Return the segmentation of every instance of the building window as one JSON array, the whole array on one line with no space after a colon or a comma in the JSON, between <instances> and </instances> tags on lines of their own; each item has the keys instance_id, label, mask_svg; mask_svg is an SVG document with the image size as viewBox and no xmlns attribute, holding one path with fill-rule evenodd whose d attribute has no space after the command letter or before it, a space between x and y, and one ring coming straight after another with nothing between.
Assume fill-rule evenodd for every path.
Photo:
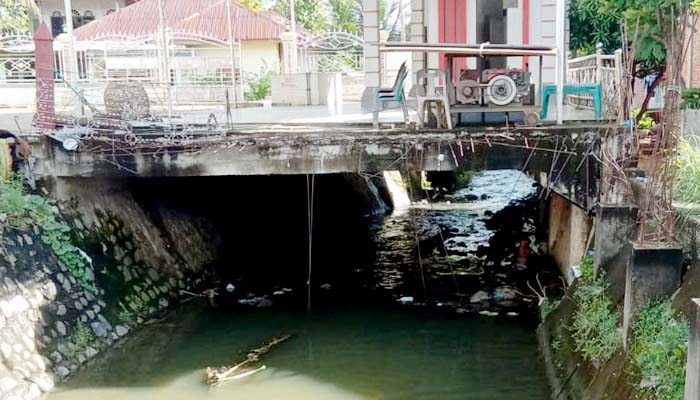
<instances>
[{"instance_id":1,"label":"building window","mask_svg":"<svg viewBox=\"0 0 700 400\"><path fill-rule=\"evenodd\" d=\"M52 33L54 37L59 35L64 32L63 31L63 27L65 23L65 19L59 11L54 11L51 16L51 25Z\"/></svg>"},{"instance_id":2,"label":"building window","mask_svg":"<svg viewBox=\"0 0 700 400\"><path fill-rule=\"evenodd\" d=\"M83 14L82 19L82 23L85 24L95 20L95 17L92 11L88 10L86 10Z\"/></svg>"}]
</instances>

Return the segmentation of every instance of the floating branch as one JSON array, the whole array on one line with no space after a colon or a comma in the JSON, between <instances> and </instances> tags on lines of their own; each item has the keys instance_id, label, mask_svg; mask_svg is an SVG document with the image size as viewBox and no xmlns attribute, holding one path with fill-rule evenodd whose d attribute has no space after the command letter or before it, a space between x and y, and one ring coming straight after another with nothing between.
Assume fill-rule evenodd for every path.
<instances>
[{"instance_id":1,"label":"floating branch","mask_svg":"<svg viewBox=\"0 0 700 400\"><path fill-rule=\"evenodd\" d=\"M207 367L206 372L206 383L213 386L246 377L265 369L265 365L256 366L260 361L261 356L267 353L275 346L283 342L292 337L290 334L285 336L272 338L262 346L247 352L246 359L232 366L224 366L217 368Z\"/></svg>"}]
</instances>

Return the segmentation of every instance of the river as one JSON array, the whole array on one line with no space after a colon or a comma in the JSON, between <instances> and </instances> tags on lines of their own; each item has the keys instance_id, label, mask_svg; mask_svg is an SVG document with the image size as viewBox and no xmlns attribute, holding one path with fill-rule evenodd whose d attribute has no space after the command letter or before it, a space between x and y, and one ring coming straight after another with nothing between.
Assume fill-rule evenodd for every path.
<instances>
[{"instance_id":1,"label":"river","mask_svg":"<svg viewBox=\"0 0 700 400\"><path fill-rule=\"evenodd\" d=\"M205 312L196 305L190 305L172 313L167 321L144 329L82 370L78 375L46 398L52 400L83 400L288 399L402 399L548 399L549 393L543 365L538 356L534 325L507 319L436 319L407 310L344 310L312 315L266 310L230 314ZM267 338L288 333L296 336L271 351L264 359L267 369L243 380L210 389L204 383L204 367L235 362L243 351L256 347Z\"/></svg>"},{"instance_id":2,"label":"river","mask_svg":"<svg viewBox=\"0 0 700 400\"><path fill-rule=\"evenodd\" d=\"M304 263L291 274L292 263L269 262L278 267L272 274L254 262L267 252L237 252L238 263L244 264L240 257L248 254L251 274L231 277L237 288L232 299L233 308L210 309L194 301L170 312L166 320L137 330L129 339L93 360L74 377L47 396L47 400L310 399L520 399L546 399L551 395L536 342L536 300L524 283L537 277L558 283L557 275L533 253L526 264L517 259L522 240L538 243L536 190L532 181L517 171L486 171L475 174L469 186L449 194L436 203L424 202L385 216L370 216L355 229L334 226L335 232L320 230L314 255L315 279L312 314L305 313ZM293 338L272 350L263 360L267 368L247 378L211 389L204 382L204 368L237 362L245 351L256 348L270 337L292 333ZM318 221L340 225L333 217L338 211L331 209ZM304 247L304 243L290 242L286 257ZM418 268L416 241L420 241L422 268ZM252 298L275 304L272 308L254 308L261 304ZM280 297L280 287L294 288ZM272 288L267 280L281 276ZM397 299L412 298L403 307Z\"/></svg>"}]
</instances>

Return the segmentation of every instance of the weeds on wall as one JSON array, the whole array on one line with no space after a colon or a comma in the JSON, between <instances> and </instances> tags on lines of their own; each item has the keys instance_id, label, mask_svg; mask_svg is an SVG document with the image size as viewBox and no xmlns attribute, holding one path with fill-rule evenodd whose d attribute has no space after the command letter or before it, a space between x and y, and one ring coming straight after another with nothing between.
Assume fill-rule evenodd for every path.
<instances>
[{"instance_id":1,"label":"weeds on wall","mask_svg":"<svg viewBox=\"0 0 700 400\"><path fill-rule=\"evenodd\" d=\"M35 224L41 228L41 238L44 243L49 246L60 261L83 287L89 290L94 290L88 279L86 261L80 253L77 247L72 244L69 226L57 218L57 212L54 208L44 197L26 193L24 189L24 182L20 175L15 175L12 179L5 181L0 180L0 221L5 223L15 228L24 230Z\"/></svg>"},{"instance_id":2,"label":"weeds on wall","mask_svg":"<svg viewBox=\"0 0 700 400\"><path fill-rule=\"evenodd\" d=\"M603 276L594 276L591 257L587 255L581 263L581 276L573 295L576 308L570 328L576 351L586 360L597 366L604 364L613 356L620 346L622 338L619 329L620 316L605 293L608 285Z\"/></svg>"},{"instance_id":3,"label":"weeds on wall","mask_svg":"<svg viewBox=\"0 0 700 400\"><path fill-rule=\"evenodd\" d=\"M94 336L92 332L85 322L78 322L73 333L69 339L71 354L73 357L77 357L81 353L95 340Z\"/></svg>"},{"instance_id":4,"label":"weeds on wall","mask_svg":"<svg viewBox=\"0 0 700 400\"><path fill-rule=\"evenodd\" d=\"M672 309L670 300L662 299L649 304L641 311L638 319L633 328L634 339L630 352L633 364L639 369L643 384L654 398L660 400L671 400L682 399L684 395L685 369L687 353L687 343L690 329L688 321L682 318L676 318Z\"/></svg>"}]
</instances>

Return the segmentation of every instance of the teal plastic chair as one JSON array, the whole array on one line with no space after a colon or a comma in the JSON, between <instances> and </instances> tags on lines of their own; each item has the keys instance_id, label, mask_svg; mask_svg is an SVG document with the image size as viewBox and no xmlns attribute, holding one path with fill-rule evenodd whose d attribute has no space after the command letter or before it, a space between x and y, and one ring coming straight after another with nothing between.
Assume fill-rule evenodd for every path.
<instances>
[{"instance_id":1,"label":"teal plastic chair","mask_svg":"<svg viewBox=\"0 0 700 400\"><path fill-rule=\"evenodd\" d=\"M391 88L381 89L377 92L377 96L376 100L379 104L387 102L396 102L401 104L404 115L404 122L406 126L408 123L408 111L404 89L405 81L408 76L408 71L404 62L399 70L394 84ZM378 129L379 123L379 110L373 111L373 126Z\"/></svg>"},{"instance_id":2,"label":"teal plastic chair","mask_svg":"<svg viewBox=\"0 0 700 400\"><path fill-rule=\"evenodd\" d=\"M593 97L595 119L602 119L602 89L600 84L596 83L587 83L585 84L565 84L563 90L563 95L588 94ZM547 117L548 111L548 103L550 96L556 94L557 85L543 85L542 92L542 109L540 115L540 119L543 120Z\"/></svg>"}]
</instances>

